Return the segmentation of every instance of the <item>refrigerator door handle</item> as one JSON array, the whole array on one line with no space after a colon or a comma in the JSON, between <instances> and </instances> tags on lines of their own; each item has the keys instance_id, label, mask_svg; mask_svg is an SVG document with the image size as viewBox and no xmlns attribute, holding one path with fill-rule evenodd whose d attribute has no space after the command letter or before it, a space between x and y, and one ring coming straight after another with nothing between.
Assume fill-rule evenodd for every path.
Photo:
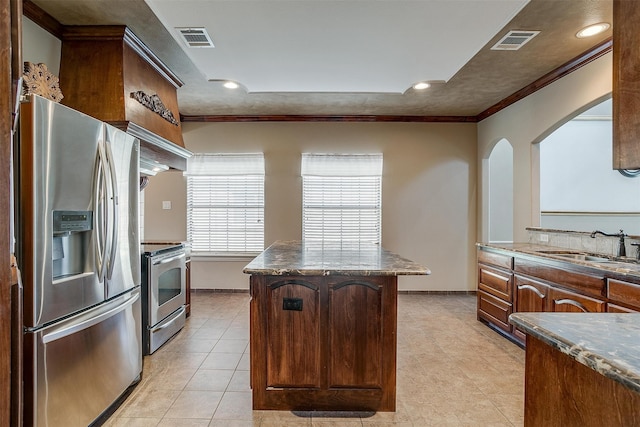
<instances>
[{"instance_id":1,"label":"refrigerator door handle","mask_svg":"<svg viewBox=\"0 0 640 427\"><path fill-rule=\"evenodd\" d=\"M109 258L107 266L107 278L111 279L115 263L115 260L118 243L118 230L119 226L118 213L118 181L117 179L115 165L110 144L105 143L106 161L109 167L109 173L110 181L108 181L110 186L111 198L110 204L111 214L109 217L109 228L110 237Z\"/></svg>"},{"instance_id":2,"label":"refrigerator door handle","mask_svg":"<svg viewBox=\"0 0 640 427\"><path fill-rule=\"evenodd\" d=\"M126 309L134 303L141 297L139 292L132 296L130 294L126 295L126 300L114 307L109 308L105 311L95 316L90 318L44 335L42 339L43 345L63 338L79 332L104 321L109 318L114 316Z\"/></svg>"},{"instance_id":3,"label":"refrigerator door handle","mask_svg":"<svg viewBox=\"0 0 640 427\"><path fill-rule=\"evenodd\" d=\"M102 142L99 142L97 151L96 168L93 203L94 215L94 226L96 241L95 249L98 279L101 283L104 279L105 271L106 240L105 231L105 216L103 200L106 192L105 185L105 163Z\"/></svg>"}]
</instances>

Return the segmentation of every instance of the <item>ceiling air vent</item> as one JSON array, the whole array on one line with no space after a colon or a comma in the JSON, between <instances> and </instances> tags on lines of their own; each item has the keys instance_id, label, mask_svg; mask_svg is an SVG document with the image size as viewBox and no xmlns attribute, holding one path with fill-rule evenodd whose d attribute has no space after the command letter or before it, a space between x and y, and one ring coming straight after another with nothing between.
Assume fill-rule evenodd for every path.
<instances>
[{"instance_id":1,"label":"ceiling air vent","mask_svg":"<svg viewBox=\"0 0 640 427\"><path fill-rule=\"evenodd\" d=\"M538 31L527 31L511 30L495 44L490 50L517 50L519 49L528 42L540 32Z\"/></svg>"},{"instance_id":2,"label":"ceiling air vent","mask_svg":"<svg viewBox=\"0 0 640 427\"><path fill-rule=\"evenodd\" d=\"M176 28L184 41L189 47L196 48L213 48L214 45L210 37L205 28L189 27L191 28Z\"/></svg>"}]
</instances>

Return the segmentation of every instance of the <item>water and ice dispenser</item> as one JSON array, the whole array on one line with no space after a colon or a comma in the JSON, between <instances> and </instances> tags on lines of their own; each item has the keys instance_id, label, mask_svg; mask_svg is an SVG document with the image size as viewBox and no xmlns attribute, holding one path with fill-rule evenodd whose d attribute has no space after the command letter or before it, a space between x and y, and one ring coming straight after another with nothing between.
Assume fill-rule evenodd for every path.
<instances>
[{"instance_id":1,"label":"water and ice dispenser","mask_svg":"<svg viewBox=\"0 0 640 427\"><path fill-rule=\"evenodd\" d=\"M90 253L89 248L93 227L93 211L53 211L53 220L52 250L53 266L53 279L84 273L88 269L92 268L88 262L88 257Z\"/></svg>"}]
</instances>

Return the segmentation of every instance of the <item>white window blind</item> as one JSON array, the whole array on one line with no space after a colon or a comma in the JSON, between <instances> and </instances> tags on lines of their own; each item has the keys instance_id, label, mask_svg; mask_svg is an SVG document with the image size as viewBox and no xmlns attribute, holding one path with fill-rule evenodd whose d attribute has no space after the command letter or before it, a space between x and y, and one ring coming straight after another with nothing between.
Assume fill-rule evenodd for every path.
<instances>
[{"instance_id":1,"label":"white window blind","mask_svg":"<svg viewBox=\"0 0 640 427\"><path fill-rule=\"evenodd\" d=\"M232 255L255 254L264 250L264 157L262 153L256 154L196 154L188 159L186 175L187 179L187 237L195 254Z\"/></svg>"},{"instance_id":2,"label":"white window blind","mask_svg":"<svg viewBox=\"0 0 640 427\"><path fill-rule=\"evenodd\" d=\"M303 195L303 239L331 241L381 243L381 197L382 175L382 154L305 154L302 157Z\"/></svg>"}]
</instances>

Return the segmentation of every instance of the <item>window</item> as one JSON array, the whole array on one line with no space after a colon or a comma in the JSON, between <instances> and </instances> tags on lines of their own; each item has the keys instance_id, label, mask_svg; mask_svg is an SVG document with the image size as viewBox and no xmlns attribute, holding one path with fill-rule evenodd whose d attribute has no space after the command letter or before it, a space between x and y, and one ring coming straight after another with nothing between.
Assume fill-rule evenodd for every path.
<instances>
[{"instance_id":1,"label":"window","mask_svg":"<svg viewBox=\"0 0 640 427\"><path fill-rule=\"evenodd\" d=\"M381 243L381 208L382 154L350 155L326 154L302 154L303 195L303 240L312 240L360 242Z\"/></svg>"},{"instance_id":2,"label":"window","mask_svg":"<svg viewBox=\"0 0 640 427\"><path fill-rule=\"evenodd\" d=\"M187 237L192 246L192 251L197 254L241 255L260 253L264 248L264 155L260 154L196 154L189 159L186 172L187 180Z\"/></svg>"}]
</instances>

